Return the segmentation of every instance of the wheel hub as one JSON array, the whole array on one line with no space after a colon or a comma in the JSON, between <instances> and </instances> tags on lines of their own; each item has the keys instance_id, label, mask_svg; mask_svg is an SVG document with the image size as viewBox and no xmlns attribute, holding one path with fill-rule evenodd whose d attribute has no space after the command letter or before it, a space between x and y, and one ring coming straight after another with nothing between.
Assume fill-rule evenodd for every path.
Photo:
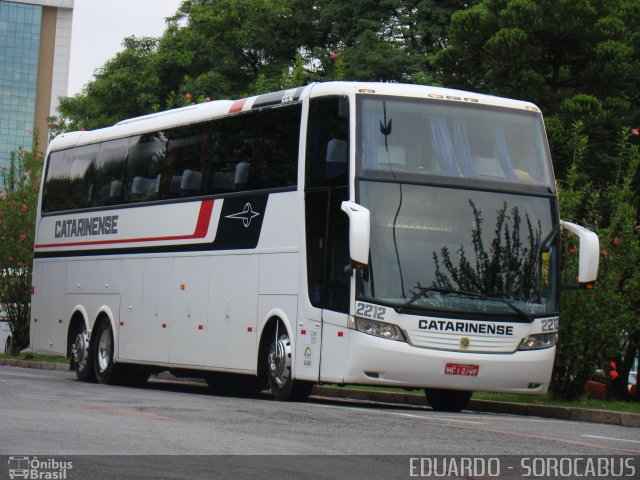
<instances>
[{"instance_id":1,"label":"wheel hub","mask_svg":"<svg viewBox=\"0 0 640 480\"><path fill-rule=\"evenodd\" d=\"M112 345L110 333L108 329L103 329L100 336L98 343L98 365L102 373L108 368L111 360L111 355Z\"/></svg>"},{"instance_id":2,"label":"wheel hub","mask_svg":"<svg viewBox=\"0 0 640 480\"><path fill-rule=\"evenodd\" d=\"M272 378L280 388L281 387L286 384L290 377L291 373L291 343L288 334L284 333L280 335L278 339L271 344L268 357L269 373Z\"/></svg>"},{"instance_id":3,"label":"wheel hub","mask_svg":"<svg viewBox=\"0 0 640 480\"><path fill-rule=\"evenodd\" d=\"M72 355L75 363L81 369L85 367L88 357L88 334L85 330L77 334L72 345L71 350Z\"/></svg>"}]
</instances>

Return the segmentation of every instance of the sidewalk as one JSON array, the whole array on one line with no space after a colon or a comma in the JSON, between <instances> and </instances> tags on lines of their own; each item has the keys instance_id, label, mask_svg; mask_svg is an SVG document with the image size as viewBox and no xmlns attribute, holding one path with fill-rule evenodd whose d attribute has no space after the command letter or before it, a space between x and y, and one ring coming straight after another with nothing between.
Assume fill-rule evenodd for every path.
<instances>
[{"instance_id":1,"label":"sidewalk","mask_svg":"<svg viewBox=\"0 0 640 480\"><path fill-rule=\"evenodd\" d=\"M471 399L468 410L480 412L485 412L531 416L577 421L609 424L640 428L640 414L570 407L562 407ZM407 393L399 393L359 390L337 387L315 386L311 396L333 400L350 401L419 407L428 407L426 396ZM0 359L0 365L27 368L63 371L69 371L69 364L21 360L5 359ZM177 378L169 374L161 374L163 380L178 381L190 381Z\"/></svg>"}]
</instances>

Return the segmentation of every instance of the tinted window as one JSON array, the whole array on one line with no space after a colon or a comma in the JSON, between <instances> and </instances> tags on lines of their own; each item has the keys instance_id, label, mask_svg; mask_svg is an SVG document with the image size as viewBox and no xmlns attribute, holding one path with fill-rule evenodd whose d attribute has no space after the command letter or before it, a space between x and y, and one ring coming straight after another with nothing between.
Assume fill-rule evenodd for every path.
<instances>
[{"instance_id":1,"label":"tinted window","mask_svg":"<svg viewBox=\"0 0 640 480\"><path fill-rule=\"evenodd\" d=\"M96 206L111 205L123 203L128 199L129 192L124 184L125 171L125 167L128 151L129 139L120 139L102 143L100 149L98 156L97 161L93 163L94 168L89 169L85 178L91 192L91 206Z\"/></svg>"},{"instance_id":2,"label":"tinted window","mask_svg":"<svg viewBox=\"0 0 640 480\"><path fill-rule=\"evenodd\" d=\"M346 98L338 97L311 99L307 134L306 165L305 206L308 287L310 302L317 307L348 313L350 276L345 272L345 266L349 264L348 239L348 218L341 209L341 201L348 200L349 118L349 106Z\"/></svg>"},{"instance_id":3,"label":"tinted window","mask_svg":"<svg viewBox=\"0 0 640 480\"><path fill-rule=\"evenodd\" d=\"M155 200L159 198L159 194L165 160L167 139L163 131L131 138L129 149L126 180L126 189L129 193L131 202Z\"/></svg>"},{"instance_id":4,"label":"tinted window","mask_svg":"<svg viewBox=\"0 0 640 480\"><path fill-rule=\"evenodd\" d=\"M68 150L52 153L49 162L47 181L45 185L43 205L46 211L85 208L91 205L92 186L86 181L91 175L92 170L91 166L96 160L99 147L95 145L89 145L72 150Z\"/></svg>"},{"instance_id":5,"label":"tinted window","mask_svg":"<svg viewBox=\"0 0 640 480\"><path fill-rule=\"evenodd\" d=\"M202 195L203 191L203 174L205 167L204 137L201 126L191 126L172 130L167 133L168 140L167 145L164 174L161 191L163 198L171 198Z\"/></svg>"},{"instance_id":6,"label":"tinted window","mask_svg":"<svg viewBox=\"0 0 640 480\"><path fill-rule=\"evenodd\" d=\"M47 179L45 183L43 195L43 211L66 210L69 204L68 198L71 184L70 174L73 157L73 150L66 150L64 151L52 152L49 157L49 161L47 171Z\"/></svg>"},{"instance_id":7,"label":"tinted window","mask_svg":"<svg viewBox=\"0 0 640 480\"><path fill-rule=\"evenodd\" d=\"M207 181L207 193L215 194L235 191L250 190L295 186L297 182L297 167L301 110L301 104L286 107L272 108L230 117L211 123L207 142L207 155L209 166Z\"/></svg>"},{"instance_id":8,"label":"tinted window","mask_svg":"<svg viewBox=\"0 0 640 480\"><path fill-rule=\"evenodd\" d=\"M256 136L252 160L252 171L249 176L248 181L249 188L273 188L297 185L297 166L301 112L300 104L295 106L272 109L256 116Z\"/></svg>"},{"instance_id":9,"label":"tinted window","mask_svg":"<svg viewBox=\"0 0 640 480\"><path fill-rule=\"evenodd\" d=\"M301 109L301 104L292 104L284 107L266 108L203 123L55 152L50 155L43 199L43 212L48 212L176 198L295 186L297 182L297 166Z\"/></svg>"},{"instance_id":10,"label":"tinted window","mask_svg":"<svg viewBox=\"0 0 640 480\"><path fill-rule=\"evenodd\" d=\"M92 175L92 167L97 160L99 151L99 145L88 145L73 150L73 161L71 165L70 180L71 180L67 199L71 204L71 208L82 208L90 206L92 202L92 192L91 184L87 182L87 178Z\"/></svg>"},{"instance_id":11,"label":"tinted window","mask_svg":"<svg viewBox=\"0 0 640 480\"><path fill-rule=\"evenodd\" d=\"M347 185L348 155L348 104L346 98L333 97L312 100L310 104L309 118L307 134L306 167L306 188L310 188L329 185Z\"/></svg>"}]
</instances>

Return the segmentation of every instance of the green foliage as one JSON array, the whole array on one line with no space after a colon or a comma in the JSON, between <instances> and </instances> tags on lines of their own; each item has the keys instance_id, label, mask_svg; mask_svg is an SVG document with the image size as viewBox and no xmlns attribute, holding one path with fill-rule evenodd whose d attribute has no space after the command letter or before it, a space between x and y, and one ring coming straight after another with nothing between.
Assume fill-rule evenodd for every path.
<instances>
[{"instance_id":1,"label":"green foliage","mask_svg":"<svg viewBox=\"0 0 640 480\"><path fill-rule=\"evenodd\" d=\"M123 44L124 49L97 71L94 80L88 83L82 92L72 97L63 98L59 106L60 118L51 121L56 131L64 130L93 129L110 125L120 120L206 99L238 98L323 80L372 80L432 83L429 56L447 44L447 30L451 14L479 1L390 0L345 3L341 0L185 0L175 15L168 19L166 31L160 38L126 38ZM186 93L192 96L188 103L185 99Z\"/></svg>"},{"instance_id":2,"label":"green foliage","mask_svg":"<svg viewBox=\"0 0 640 480\"><path fill-rule=\"evenodd\" d=\"M628 130L618 138L618 163L612 183L606 187L597 188L582 169L585 153L588 149L588 140L579 123L572 130L569 142L573 146L574 158L565 183L559 188L560 207L564 218L582 223L596 232L600 238L601 256L598 280L593 289L585 291L565 291L562 296L562 318L560 324L560 337L551 387L553 395L558 398L574 399L583 394L584 383L599 368L608 375L610 371L609 362L613 359L619 359L624 346L640 332L638 313L640 293L640 229L638 217L638 197L633 188L633 180L638 173L640 161L640 150L629 142ZM570 234L563 236L563 284L574 284L579 251L577 239ZM621 392L626 392L627 371L617 370L619 381L625 385ZM633 359L634 352L629 352Z\"/></svg>"},{"instance_id":3,"label":"green foliage","mask_svg":"<svg viewBox=\"0 0 640 480\"><path fill-rule=\"evenodd\" d=\"M3 192L0 198L0 304L7 314L12 338L12 349L15 353L29 345L30 306L35 219L43 159L36 140L32 152L19 151L11 153L9 165L0 169L0 180Z\"/></svg>"},{"instance_id":4,"label":"green foliage","mask_svg":"<svg viewBox=\"0 0 640 480\"><path fill-rule=\"evenodd\" d=\"M140 38L128 37L123 42L124 49L95 72L95 80L86 85L83 92L72 97L62 97L58 109L62 117L62 120L53 120L72 130L94 129L113 124L125 118L134 117L144 113L152 112L161 99L160 83L156 73L155 54L157 47L157 40L149 37Z\"/></svg>"}]
</instances>

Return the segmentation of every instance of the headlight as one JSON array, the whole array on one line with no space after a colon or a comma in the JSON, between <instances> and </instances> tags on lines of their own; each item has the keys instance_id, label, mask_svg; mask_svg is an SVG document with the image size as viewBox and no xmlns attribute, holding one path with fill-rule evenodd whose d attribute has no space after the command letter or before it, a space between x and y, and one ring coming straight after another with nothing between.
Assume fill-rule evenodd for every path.
<instances>
[{"instance_id":1,"label":"headlight","mask_svg":"<svg viewBox=\"0 0 640 480\"><path fill-rule=\"evenodd\" d=\"M543 349L552 347L557 344L558 338L558 332L548 332L550 333L533 334L523 339L519 346L518 350L530 350Z\"/></svg>"},{"instance_id":2,"label":"headlight","mask_svg":"<svg viewBox=\"0 0 640 480\"><path fill-rule=\"evenodd\" d=\"M404 342L405 340L403 333L398 326L387 323L364 318L356 317L355 320L355 324L356 330L367 334L383 338Z\"/></svg>"}]
</instances>

